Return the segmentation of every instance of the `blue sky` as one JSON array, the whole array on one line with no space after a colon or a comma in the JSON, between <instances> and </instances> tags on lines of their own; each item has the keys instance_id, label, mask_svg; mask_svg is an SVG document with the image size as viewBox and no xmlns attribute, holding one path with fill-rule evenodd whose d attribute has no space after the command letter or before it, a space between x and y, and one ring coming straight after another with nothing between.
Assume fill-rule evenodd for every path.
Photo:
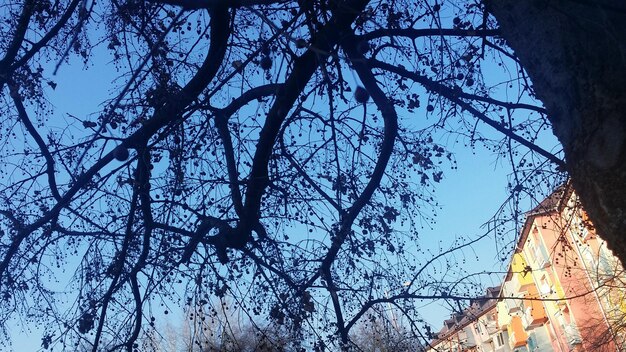
<instances>
[{"instance_id":1,"label":"blue sky","mask_svg":"<svg viewBox=\"0 0 626 352\"><path fill-rule=\"evenodd\" d=\"M455 154L458 170L445 170L444 180L437 186L435 195L442 208L437 214L438 221L432 228L421 231L421 240L435 252L440 246L449 247L457 237L474 237L486 231L481 226L491 218L509 194L506 188L510 170L507 166L496 163L496 156L490 151L479 145L473 149L465 147L460 143L453 145L447 144ZM93 59L98 68L85 70L82 64L74 61L69 64L63 64L55 80L57 86L55 90L48 89L47 96L55 107L55 117L49 121L54 124L55 119L67 118L67 113L83 120L101 110L100 104L110 97L109 93L113 86L111 80L118 75L112 65L101 65L109 61L109 57L102 46L101 52L95 51ZM471 251L475 252L479 260L475 260L473 255L468 255L464 269L469 272L496 271L504 270L508 262L502 262L495 251L495 239L489 236L472 247ZM447 318L448 310L439 302L433 302L422 309L423 318L437 329L441 326L441 322ZM20 334L14 341L15 350L22 351L37 350L40 346L39 336L34 338L28 334ZM499 285L499 275L487 277L483 282L487 285ZM554 139L547 138L542 142L548 145L554 144ZM501 74L493 69L493 76ZM98 116L94 114L92 121Z\"/></svg>"}]
</instances>

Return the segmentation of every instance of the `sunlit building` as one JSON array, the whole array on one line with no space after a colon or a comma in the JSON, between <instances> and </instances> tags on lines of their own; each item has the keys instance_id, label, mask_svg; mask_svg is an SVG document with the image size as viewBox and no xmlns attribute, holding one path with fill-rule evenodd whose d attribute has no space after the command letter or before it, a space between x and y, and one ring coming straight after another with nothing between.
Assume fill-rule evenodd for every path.
<instances>
[{"instance_id":1,"label":"sunlit building","mask_svg":"<svg viewBox=\"0 0 626 352\"><path fill-rule=\"evenodd\" d=\"M502 334L498 326L496 306L498 302L497 298L500 292L500 287L493 287L487 289L486 295L475 298L463 313L458 313L451 316L450 319L445 320L443 328L437 334L436 338L432 341L428 351L488 351L498 347L504 346L507 339L506 334ZM503 348L502 351L508 351Z\"/></svg>"},{"instance_id":2,"label":"sunlit building","mask_svg":"<svg viewBox=\"0 0 626 352\"><path fill-rule=\"evenodd\" d=\"M462 314L458 314L444 322L444 329L431 344L430 351L510 351L521 352L538 351L542 352L589 351L626 351L624 340L626 329L626 277L622 266L603 241L597 237L589 220L569 186L563 186L528 214L499 293L493 299L493 307L489 307L490 314L495 314L495 330L484 331L473 328L480 320L470 314L471 306ZM462 343L465 341L479 341L492 343ZM470 334L465 340L460 338Z\"/></svg>"}]
</instances>

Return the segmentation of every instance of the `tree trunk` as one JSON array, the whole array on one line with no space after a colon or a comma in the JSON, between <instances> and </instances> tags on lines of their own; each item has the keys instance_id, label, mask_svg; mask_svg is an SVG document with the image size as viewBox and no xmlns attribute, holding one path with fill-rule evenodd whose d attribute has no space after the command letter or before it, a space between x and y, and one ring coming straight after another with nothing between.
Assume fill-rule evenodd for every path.
<instances>
[{"instance_id":1,"label":"tree trunk","mask_svg":"<svg viewBox=\"0 0 626 352\"><path fill-rule=\"evenodd\" d=\"M626 114L626 6L623 0L594 1L590 0L486 0L488 11L492 13L500 24L503 36L515 52L533 82L536 95L545 105L555 134L563 145L568 173L571 177L574 187L597 231L622 262L626 263Z\"/></svg>"}]
</instances>

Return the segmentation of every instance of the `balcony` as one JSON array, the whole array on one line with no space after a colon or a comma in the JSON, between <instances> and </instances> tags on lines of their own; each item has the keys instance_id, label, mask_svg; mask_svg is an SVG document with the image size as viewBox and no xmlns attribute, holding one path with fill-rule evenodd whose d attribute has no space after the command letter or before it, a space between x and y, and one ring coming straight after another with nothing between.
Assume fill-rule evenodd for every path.
<instances>
[{"instance_id":1,"label":"balcony","mask_svg":"<svg viewBox=\"0 0 626 352\"><path fill-rule=\"evenodd\" d=\"M582 343L582 338L578 329L575 324L569 324L564 327L564 331L567 342L570 346L571 347Z\"/></svg>"},{"instance_id":2,"label":"balcony","mask_svg":"<svg viewBox=\"0 0 626 352\"><path fill-rule=\"evenodd\" d=\"M539 244L535 249L535 261L538 267L538 268L542 269L546 267L550 266L551 263L549 255L543 246L543 245Z\"/></svg>"},{"instance_id":3,"label":"balcony","mask_svg":"<svg viewBox=\"0 0 626 352\"><path fill-rule=\"evenodd\" d=\"M525 319L528 325L526 326L532 328L543 325L548 319L544 308L542 302L538 301L530 301L529 305L525 311Z\"/></svg>"},{"instance_id":4,"label":"balcony","mask_svg":"<svg viewBox=\"0 0 626 352\"><path fill-rule=\"evenodd\" d=\"M487 334L491 336L492 335L493 335L499 331L496 321L488 321L486 325Z\"/></svg>"},{"instance_id":5,"label":"balcony","mask_svg":"<svg viewBox=\"0 0 626 352\"><path fill-rule=\"evenodd\" d=\"M466 349L471 348L476 346L476 339L472 330L470 326L468 326L464 329L459 331L457 337L458 335L459 342L462 347Z\"/></svg>"},{"instance_id":6,"label":"balcony","mask_svg":"<svg viewBox=\"0 0 626 352\"><path fill-rule=\"evenodd\" d=\"M524 300L524 319L526 328L539 326L544 324L548 319L543 303L539 299L540 297L537 288L534 286L528 288L528 300Z\"/></svg>"},{"instance_id":7,"label":"balcony","mask_svg":"<svg viewBox=\"0 0 626 352\"><path fill-rule=\"evenodd\" d=\"M537 258L537 261L536 261L538 268L542 269L547 267L551 265L551 263L549 259L544 257L540 258Z\"/></svg>"},{"instance_id":8,"label":"balcony","mask_svg":"<svg viewBox=\"0 0 626 352\"><path fill-rule=\"evenodd\" d=\"M504 298L503 301L507 309L509 314L515 313L521 311L523 307L523 301L521 298L525 297L526 293L522 292L523 293L519 293L508 295L506 296L511 298Z\"/></svg>"},{"instance_id":9,"label":"balcony","mask_svg":"<svg viewBox=\"0 0 626 352\"><path fill-rule=\"evenodd\" d=\"M511 279L510 280L505 282L503 286L503 294L507 297L514 297L518 294L520 289L520 284L518 279L517 281L517 275L512 275Z\"/></svg>"},{"instance_id":10,"label":"balcony","mask_svg":"<svg viewBox=\"0 0 626 352\"><path fill-rule=\"evenodd\" d=\"M461 344L461 349L464 351L468 349L476 347L476 342L469 340L465 339L467 340L463 340L459 341L460 346Z\"/></svg>"},{"instance_id":11,"label":"balcony","mask_svg":"<svg viewBox=\"0 0 626 352\"><path fill-rule=\"evenodd\" d=\"M528 334L526 332L522 323L522 319L518 316L512 316L511 323L509 327L509 343L512 348L516 348L518 347L525 346L528 338Z\"/></svg>"},{"instance_id":12,"label":"balcony","mask_svg":"<svg viewBox=\"0 0 626 352\"><path fill-rule=\"evenodd\" d=\"M521 301L517 299L505 299L505 303L507 307L509 314L515 313L521 311L522 306L520 303Z\"/></svg>"}]
</instances>

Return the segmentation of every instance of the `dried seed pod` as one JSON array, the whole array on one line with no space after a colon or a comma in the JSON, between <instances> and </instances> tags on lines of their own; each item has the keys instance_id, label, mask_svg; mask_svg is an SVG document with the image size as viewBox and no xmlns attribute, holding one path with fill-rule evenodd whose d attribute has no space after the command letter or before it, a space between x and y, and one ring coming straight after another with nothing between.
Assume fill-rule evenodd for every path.
<instances>
[{"instance_id":1,"label":"dried seed pod","mask_svg":"<svg viewBox=\"0 0 626 352\"><path fill-rule=\"evenodd\" d=\"M370 96L366 89L360 86L357 86L357 87L354 94L355 100L359 103L364 104L368 101Z\"/></svg>"},{"instance_id":2,"label":"dried seed pod","mask_svg":"<svg viewBox=\"0 0 626 352\"><path fill-rule=\"evenodd\" d=\"M114 156L116 160L121 161L126 161L129 157L129 150L125 147L121 145L117 147L116 147L114 151Z\"/></svg>"}]
</instances>

